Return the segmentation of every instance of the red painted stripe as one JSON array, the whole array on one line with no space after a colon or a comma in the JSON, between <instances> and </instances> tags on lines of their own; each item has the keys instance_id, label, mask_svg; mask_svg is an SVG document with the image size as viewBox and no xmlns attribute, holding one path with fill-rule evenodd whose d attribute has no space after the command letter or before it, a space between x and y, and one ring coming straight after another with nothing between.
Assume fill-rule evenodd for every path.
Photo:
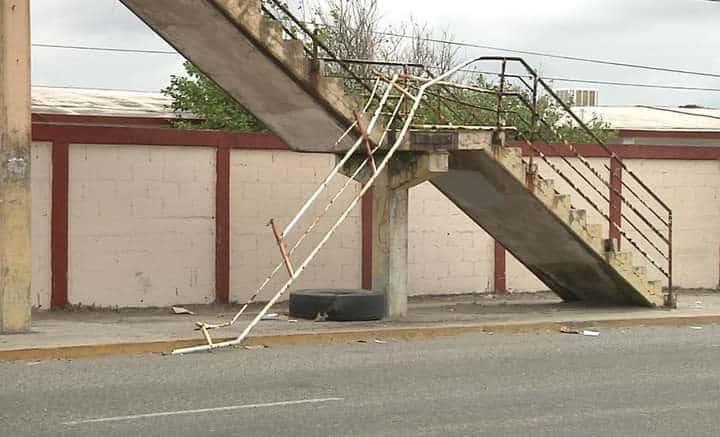
<instances>
[{"instance_id":1,"label":"red painted stripe","mask_svg":"<svg viewBox=\"0 0 720 437\"><path fill-rule=\"evenodd\" d=\"M219 303L229 303L230 299L230 149L227 147L218 147L216 155L216 241L215 267L216 301Z\"/></svg>"},{"instance_id":2,"label":"red painted stripe","mask_svg":"<svg viewBox=\"0 0 720 437\"><path fill-rule=\"evenodd\" d=\"M68 209L69 187L69 147L67 143L53 143L52 148L52 176L51 225L51 308L57 308L65 306L68 302Z\"/></svg>"},{"instance_id":3,"label":"red painted stripe","mask_svg":"<svg viewBox=\"0 0 720 437\"><path fill-rule=\"evenodd\" d=\"M710 146L706 147L702 146L676 146L654 145L616 145L611 147L622 159L657 159L680 160L716 160L720 159L720 147Z\"/></svg>"},{"instance_id":4,"label":"red painted stripe","mask_svg":"<svg viewBox=\"0 0 720 437\"><path fill-rule=\"evenodd\" d=\"M502 294L507 292L506 263L506 250L498 241L494 241L494 285L495 293Z\"/></svg>"},{"instance_id":5,"label":"red painted stripe","mask_svg":"<svg viewBox=\"0 0 720 437\"><path fill-rule=\"evenodd\" d=\"M372 289L372 251L373 229L373 188L371 187L363 196L361 202L361 278L362 289Z\"/></svg>"},{"instance_id":6,"label":"red painted stripe","mask_svg":"<svg viewBox=\"0 0 720 437\"><path fill-rule=\"evenodd\" d=\"M623 129L618 131L618 135L621 137L655 137L687 139L720 139L720 130L716 131L674 131L643 130Z\"/></svg>"},{"instance_id":7,"label":"red painted stripe","mask_svg":"<svg viewBox=\"0 0 720 437\"><path fill-rule=\"evenodd\" d=\"M712 146L677 146L655 145L609 145L610 150L623 159L660 159L683 160L715 160L720 159L720 147ZM535 143L535 147L548 157L570 157L574 156L565 144L557 144ZM608 157L608 153L598 144L578 144L574 146L579 153L586 158L603 157ZM508 144L514 147L522 147L524 156L529 156L530 148L523 143Z\"/></svg>"},{"instance_id":8,"label":"red painted stripe","mask_svg":"<svg viewBox=\"0 0 720 437\"><path fill-rule=\"evenodd\" d=\"M622 226L622 201L621 197L622 193L622 175L623 169L619 162L614 159L610 159L610 184L611 186L609 200L610 198L609 213L611 222L619 227ZM620 231L614 226L610 226L609 238L616 240L618 243L618 248L620 247L621 235Z\"/></svg>"},{"instance_id":9,"label":"red painted stripe","mask_svg":"<svg viewBox=\"0 0 720 437\"><path fill-rule=\"evenodd\" d=\"M168 146L199 146L214 147L222 143L232 148L247 149L287 150L288 146L276 135L264 133L246 133L200 130L185 130L168 128L148 127L69 125L33 123L33 141L55 141L73 144L94 144Z\"/></svg>"}]
</instances>

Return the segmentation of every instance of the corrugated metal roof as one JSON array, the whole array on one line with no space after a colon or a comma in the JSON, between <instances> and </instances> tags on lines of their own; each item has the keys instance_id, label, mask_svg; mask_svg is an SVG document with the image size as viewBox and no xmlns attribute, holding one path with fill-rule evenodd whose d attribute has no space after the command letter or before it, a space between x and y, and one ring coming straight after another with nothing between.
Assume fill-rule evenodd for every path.
<instances>
[{"instance_id":1,"label":"corrugated metal roof","mask_svg":"<svg viewBox=\"0 0 720 437\"><path fill-rule=\"evenodd\" d=\"M113 116L150 117L165 118L175 118L179 116L170 109L171 99L161 93L92 89L32 87L32 112L39 114L51 114ZM182 114L186 116L191 114Z\"/></svg>"},{"instance_id":2,"label":"corrugated metal roof","mask_svg":"<svg viewBox=\"0 0 720 437\"><path fill-rule=\"evenodd\" d=\"M573 109L584 121L588 121L598 116L604 121L610 123L611 127L615 129L650 130L655 131L669 131L673 130L686 131L720 131L720 109L710 108L690 108L647 106L599 106L595 107L574 107Z\"/></svg>"},{"instance_id":3,"label":"corrugated metal roof","mask_svg":"<svg viewBox=\"0 0 720 437\"><path fill-rule=\"evenodd\" d=\"M170 98L160 93L95 89L32 87L32 109L35 114L55 114L176 118L180 116L184 118L195 118L190 113L178 114L169 109L172 102ZM688 108L645 106L597 106L595 107L573 107L574 110L585 122L599 116L615 129L626 129L664 131L672 130L697 131L720 131L720 109L710 108Z\"/></svg>"}]
</instances>

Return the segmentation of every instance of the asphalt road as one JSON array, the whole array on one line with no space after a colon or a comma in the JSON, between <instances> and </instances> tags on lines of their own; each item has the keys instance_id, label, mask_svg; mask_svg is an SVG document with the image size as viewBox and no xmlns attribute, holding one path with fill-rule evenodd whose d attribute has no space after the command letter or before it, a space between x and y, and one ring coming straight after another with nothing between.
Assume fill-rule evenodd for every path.
<instances>
[{"instance_id":1,"label":"asphalt road","mask_svg":"<svg viewBox=\"0 0 720 437\"><path fill-rule=\"evenodd\" d=\"M179 357L153 355L31 363L0 363L0 436L235 436L421 436L425 435L554 436L648 436L717 436L720 432L720 328L706 327L700 330L685 328L606 330L597 338L556 333L521 335L495 335L481 334L427 341L367 343L227 351Z\"/></svg>"}]
</instances>

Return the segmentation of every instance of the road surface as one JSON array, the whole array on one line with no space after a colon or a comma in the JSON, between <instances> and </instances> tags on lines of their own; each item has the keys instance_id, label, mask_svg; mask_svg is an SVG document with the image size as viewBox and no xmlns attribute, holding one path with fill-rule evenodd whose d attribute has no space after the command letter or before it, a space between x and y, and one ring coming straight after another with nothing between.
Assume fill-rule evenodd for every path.
<instances>
[{"instance_id":1,"label":"road surface","mask_svg":"<svg viewBox=\"0 0 720 437\"><path fill-rule=\"evenodd\" d=\"M720 431L720 328L708 326L701 328L643 328L604 330L598 338L556 333L507 335L476 334L444 339L405 342L361 343L227 351L179 357L147 355L65 361L0 363L0 435L5 436L271 436L479 436L598 436L602 435L717 436Z\"/></svg>"}]
</instances>

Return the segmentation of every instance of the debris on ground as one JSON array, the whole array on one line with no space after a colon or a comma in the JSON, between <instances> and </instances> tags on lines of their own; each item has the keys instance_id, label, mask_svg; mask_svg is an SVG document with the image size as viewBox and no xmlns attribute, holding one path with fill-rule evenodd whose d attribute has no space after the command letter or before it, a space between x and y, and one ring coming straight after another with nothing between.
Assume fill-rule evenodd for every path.
<instances>
[{"instance_id":1,"label":"debris on ground","mask_svg":"<svg viewBox=\"0 0 720 437\"><path fill-rule=\"evenodd\" d=\"M276 313L268 313L262 317L261 320L264 321L278 320L282 320L282 316L280 314Z\"/></svg>"},{"instance_id":2,"label":"debris on ground","mask_svg":"<svg viewBox=\"0 0 720 437\"><path fill-rule=\"evenodd\" d=\"M374 343L381 344L386 344L389 342L382 340L378 339L374 339Z\"/></svg>"},{"instance_id":3,"label":"debris on ground","mask_svg":"<svg viewBox=\"0 0 720 437\"><path fill-rule=\"evenodd\" d=\"M570 334L580 334L584 336L591 336L596 337L600 335L599 331L592 329L582 329L572 328L567 326L563 326L559 329L561 333Z\"/></svg>"},{"instance_id":4,"label":"debris on ground","mask_svg":"<svg viewBox=\"0 0 720 437\"><path fill-rule=\"evenodd\" d=\"M182 315L194 315L195 313L183 307L179 306L173 306L171 311L175 314Z\"/></svg>"},{"instance_id":5,"label":"debris on ground","mask_svg":"<svg viewBox=\"0 0 720 437\"><path fill-rule=\"evenodd\" d=\"M696 301L693 307L691 308L696 309L703 309L704 307L702 301Z\"/></svg>"},{"instance_id":6,"label":"debris on ground","mask_svg":"<svg viewBox=\"0 0 720 437\"><path fill-rule=\"evenodd\" d=\"M690 329L695 330L701 330L704 328L700 326L691 326Z\"/></svg>"},{"instance_id":7,"label":"debris on ground","mask_svg":"<svg viewBox=\"0 0 720 437\"><path fill-rule=\"evenodd\" d=\"M255 350L269 348L269 346L267 345L247 345L242 347L245 349L248 350Z\"/></svg>"},{"instance_id":8,"label":"debris on ground","mask_svg":"<svg viewBox=\"0 0 720 437\"><path fill-rule=\"evenodd\" d=\"M318 313L313 321L316 322L324 322L327 320L328 316L329 315L325 312L321 312L323 313Z\"/></svg>"}]
</instances>

